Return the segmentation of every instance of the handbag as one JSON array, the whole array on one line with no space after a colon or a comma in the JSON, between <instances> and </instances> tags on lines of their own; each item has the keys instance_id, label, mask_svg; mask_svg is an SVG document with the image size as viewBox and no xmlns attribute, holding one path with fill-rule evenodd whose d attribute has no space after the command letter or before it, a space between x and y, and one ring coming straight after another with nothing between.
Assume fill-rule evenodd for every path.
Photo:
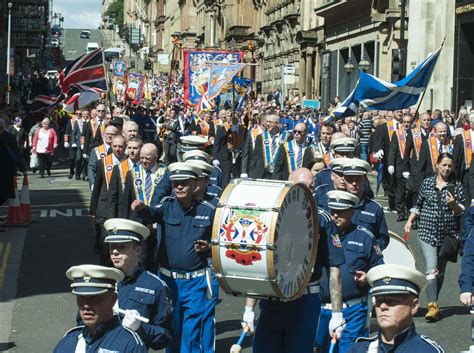
<instances>
[{"instance_id":1,"label":"handbag","mask_svg":"<svg viewBox=\"0 0 474 353\"><path fill-rule=\"evenodd\" d=\"M458 255L460 248L460 240L456 237L454 237L447 235L444 240L440 248L439 253L439 258L444 259L450 262L456 263L457 261Z\"/></svg>"},{"instance_id":2,"label":"handbag","mask_svg":"<svg viewBox=\"0 0 474 353\"><path fill-rule=\"evenodd\" d=\"M30 167L31 169L35 169L39 167L39 162L38 157L36 153L32 153L31 157L30 158Z\"/></svg>"}]
</instances>

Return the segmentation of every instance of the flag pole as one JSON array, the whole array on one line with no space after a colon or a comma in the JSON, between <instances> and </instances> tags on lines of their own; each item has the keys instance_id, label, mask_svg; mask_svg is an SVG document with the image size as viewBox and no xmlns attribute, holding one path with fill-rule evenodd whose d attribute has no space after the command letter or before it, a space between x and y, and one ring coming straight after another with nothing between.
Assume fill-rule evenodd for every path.
<instances>
[{"instance_id":1,"label":"flag pole","mask_svg":"<svg viewBox=\"0 0 474 353\"><path fill-rule=\"evenodd\" d=\"M104 71L105 78L106 84L106 95L108 99L109 103L109 113L112 114L112 103L111 96L109 90L109 79L106 66L105 65L105 56L104 51L101 47L102 57L103 63L102 63Z\"/></svg>"},{"instance_id":2,"label":"flag pole","mask_svg":"<svg viewBox=\"0 0 474 353\"><path fill-rule=\"evenodd\" d=\"M173 40L173 47L171 55L171 62L169 74L168 85L167 97L165 111L167 111L169 106L169 102L171 95L171 85L172 79L173 67L175 64L175 55L178 37L174 37Z\"/></svg>"}]
</instances>

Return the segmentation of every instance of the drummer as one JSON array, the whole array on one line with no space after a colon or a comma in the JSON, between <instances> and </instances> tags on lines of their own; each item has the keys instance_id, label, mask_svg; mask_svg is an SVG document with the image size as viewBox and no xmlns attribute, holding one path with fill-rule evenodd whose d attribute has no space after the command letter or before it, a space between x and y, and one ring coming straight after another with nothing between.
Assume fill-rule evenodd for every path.
<instances>
[{"instance_id":1,"label":"drummer","mask_svg":"<svg viewBox=\"0 0 474 353\"><path fill-rule=\"evenodd\" d=\"M374 235L364 228L351 223L359 201L356 196L345 191L333 190L328 193L328 204L331 211L331 216L337 227L337 234L333 234L333 239L343 250L346 262L340 266L342 281L342 296L343 304L342 315L346 322L346 327L338 341L338 353L344 353L355 341L359 337L368 337L366 326L368 311L367 297L369 289L366 277L368 270L383 263L383 257L379 248L376 244ZM329 283L326 273L324 271L320 281L321 289L320 297L322 301L320 318L316 340L316 345L319 352L328 352L331 338L328 332L328 325L333 313L330 302Z\"/></svg>"},{"instance_id":2,"label":"drummer","mask_svg":"<svg viewBox=\"0 0 474 353\"><path fill-rule=\"evenodd\" d=\"M344 160L348 159L343 157L331 160L329 164L331 181L329 184L322 184L316 187L313 194L316 203L319 209L323 209L328 212L330 212L330 209L328 205L328 199L327 192L334 190L341 190L345 191L346 187L344 179L344 176L341 165Z\"/></svg>"},{"instance_id":3,"label":"drummer","mask_svg":"<svg viewBox=\"0 0 474 353\"><path fill-rule=\"evenodd\" d=\"M341 164L344 176L345 187L348 192L358 197L360 203L356 208L353 221L354 223L367 229L376 236L376 241L382 251L388 246L389 240L388 230L385 218L383 207L369 196L365 188L367 177L367 173L370 169L370 165L366 161L359 159L346 159Z\"/></svg>"},{"instance_id":4,"label":"drummer","mask_svg":"<svg viewBox=\"0 0 474 353\"><path fill-rule=\"evenodd\" d=\"M318 282L324 267L330 271L331 298L334 309L334 316L330 324L330 328L337 328L338 335L342 334L344 320L341 313L342 307L341 286L341 277L339 266L345 261L342 249L336 247L331 236L337 232L329 217L320 214L319 220L320 234L317 259L313 273L305 293L298 299L286 302L277 300L262 300L260 304L260 315L255 332L253 343L253 353L284 353L289 352L312 353L321 305L319 294L320 289ZM313 176L310 170L305 168L299 168L291 174L289 180L295 182L301 182L311 187L313 183ZM254 326L256 299L247 298L243 320L253 332Z\"/></svg>"}]
</instances>

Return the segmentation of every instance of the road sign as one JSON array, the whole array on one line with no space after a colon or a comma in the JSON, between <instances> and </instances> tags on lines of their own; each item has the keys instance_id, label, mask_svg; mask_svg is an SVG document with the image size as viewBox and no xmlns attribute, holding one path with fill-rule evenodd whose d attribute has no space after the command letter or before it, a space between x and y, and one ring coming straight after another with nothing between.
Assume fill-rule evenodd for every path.
<instances>
[{"instance_id":1,"label":"road sign","mask_svg":"<svg viewBox=\"0 0 474 353\"><path fill-rule=\"evenodd\" d=\"M320 103L319 100L303 100L303 108L307 108L318 109L320 107Z\"/></svg>"},{"instance_id":2,"label":"road sign","mask_svg":"<svg viewBox=\"0 0 474 353\"><path fill-rule=\"evenodd\" d=\"M138 28L132 28L131 35L131 44L134 45L139 45L140 43L140 29Z\"/></svg>"},{"instance_id":3,"label":"road sign","mask_svg":"<svg viewBox=\"0 0 474 353\"><path fill-rule=\"evenodd\" d=\"M283 68L283 83L286 84L295 84L295 78L296 68L293 66L295 65L284 65Z\"/></svg>"}]
</instances>

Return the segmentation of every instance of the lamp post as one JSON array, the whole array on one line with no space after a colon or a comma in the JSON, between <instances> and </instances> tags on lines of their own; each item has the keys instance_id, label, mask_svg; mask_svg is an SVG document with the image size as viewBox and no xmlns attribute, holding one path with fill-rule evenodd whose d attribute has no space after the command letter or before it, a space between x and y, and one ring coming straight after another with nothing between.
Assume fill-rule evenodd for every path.
<instances>
[{"instance_id":1,"label":"lamp post","mask_svg":"<svg viewBox=\"0 0 474 353\"><path fill-rule=\"evenodd\" d=\"M346 72L347 76L347 96L349 96L350 92L350 77L351 73L355 70L355 66L353 65L351 61L351 57L349 55L349 58L347 62L344 66L344 71Z\"/></svg>"},{"instance_id":2,"label":"lamp post","mask_svg":"<svg viewBox=\"0 0 474 353\"><path fill-rule=\"evenodd\" d=\"M364 56L363 54L362 58L358 65L360 70L364 72L367 72L370 67L370 63L367 60L364 53Z\"/></svg>"},{"instance_id":3,"label":"lamp post","mask_svg":"<svg viewBox=\"0 0 474 353\"><path fill-rule=\"evenodd\" d=\"M10 103L10 64L11 32L11 11L12 3L8 3L8 24L7 45L7 57L6 78L6 104L9 105Z\"/></svg>"}]
</instances>

